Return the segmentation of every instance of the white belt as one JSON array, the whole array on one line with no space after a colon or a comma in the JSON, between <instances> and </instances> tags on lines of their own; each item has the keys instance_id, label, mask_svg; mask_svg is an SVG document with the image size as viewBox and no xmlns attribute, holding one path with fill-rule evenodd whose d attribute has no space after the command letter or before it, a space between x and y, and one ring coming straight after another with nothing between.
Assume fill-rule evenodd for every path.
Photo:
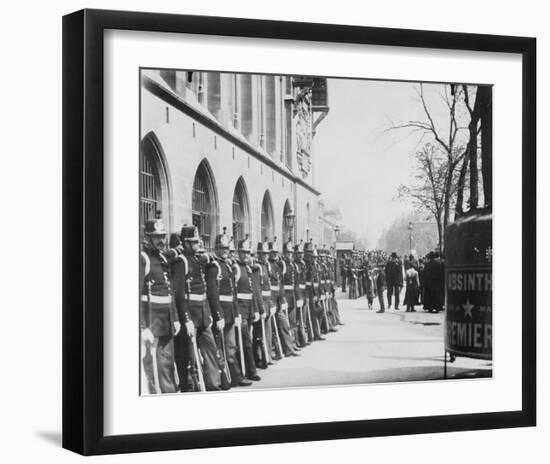
<instances>
[{"instance_id":1,"label":"white belt","mask_svg":"<svg viewBox=\"0 0 550 464\"><path fill-rule=\"evenodd\" d=\"M308 286L311 286L312 284L312 282L306 282L307 287Z\"/></svg>"},{"instance_id":2,"label":"white belt","mask_svg":"<svg viewBox=\"0 0 550 464\"><path fill-rule=\"evenodd\" d=\"M204 294L195 294L191 293L187 296L189 296L189 300L194 301L205 301L206 298Z\"/></svg>"},{"instance_id":3,"label":"white belt","mask_svg":"<svg viewBox=\"0 0 550 464\"><path fill-rule=\"evenodd\" d=\"M298 299L296 302L296 306L299 308L301 308L303 306L304 302L302 299Z\"/></svg>"},{"instance_id":4,"label":"white belt","mask_svg":"<svg viewBox=\"0 0 550 464\"><path fill-rule=\"evenodd\" d=\"M280 290L280 287L278 286L271 286L271 291L276 291Z\"/></svg>"},{"instance_id":5,"label":"white belt","mask_svg":"<svg viewBox=\"0 0 550 464\"><path fill-rule=\"evenodd\" d=\"M313 284L314 288L315 288L319 287L319 283L315 283Z\"/></svg>"},{"instance_id":6,"label":"white belt","mask_svg":"<svg viewBox=\"0 0 550 464\"><path fill-rule=\"evenodd\" d=\"M234 300L234 299L233 295L220 295L219 297L219 301L222 302L233 302Z\"/></svg>"},{"instance_id":7,"label":"white belt","mask_svg":"<svg viewBox=\"0 0 550 464\"><path fill-rule=\"evenodd\" d=\"M171 295L164 296L152 295L150 297L150 301L151 303L164 304L169 304L173 301ZM145 302L149 302L149 297L146 295L141 295L141 301Z\"/></svg>"},{"instance_id":8,"label":"white belt","mask_svg":"<svg viewBox=\"0 0 550 464\"><path fill-rule=\"evenodd\" d=\"M324 284L328 281L324 280L319 281L323 284Z\"/></svg>"},{"instance_id":9,"label":"white belt","mask_svg":"<svg viewBox=\"0 0 550 464\"><path fill-rule=\"evenodd\" d=\"M304 284L300 284L299 287L299 289L305 289L306 287L306 285Z\"/></svg>"},{"instance_id":10,"label":"white belt","mask_svg":"<svg viewBox=\"0 0 550 464\"><path fill-rule=\"evenodd\" d=\"M252 300L252 294L250 293L237 293L237 298L243 300Z\"/></svg>"},{"instance_id":11,"label":"white belt","mask_svg":"<svg viewBox=\"0 0 550 464\"><path fill-rule=\"evenodd\" d=\"M282 303L281 305L281 309L284 310L288 310L288 303Z\"/></svg>"},{"instance_id":12,"label":"white belt","mask_svg":"<svg viewBox=\"0 0 550 464\"><path fill-rule=\"evenodd\" d=\"M271 291L269 290L262 290L262 296L266 296L267 297L271 296Z\"/></svg>"},{"instance_id":13,"label":"white belt","mask_svg":"<svg viewBox=\"0 0 550 464\"><path fill-rule=\"evenodd\" d=\"M295 288L294 285L284 285L284 289L287 290L293 290Z\"/></svg>"}]
</instances>

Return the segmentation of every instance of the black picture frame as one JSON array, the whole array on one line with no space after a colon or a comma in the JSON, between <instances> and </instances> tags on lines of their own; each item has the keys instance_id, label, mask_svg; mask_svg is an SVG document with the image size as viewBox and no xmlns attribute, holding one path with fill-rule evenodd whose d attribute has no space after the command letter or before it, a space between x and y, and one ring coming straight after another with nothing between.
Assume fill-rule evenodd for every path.
<instances>
[{"instance_id":1,"label":"black picture frame","mask_svg":"<svg viewBox=\"0 0 550 464\"><path fill-rule=\"evenodd\" d=\"M63 17L63 447L85 455L166 450L304 441L532 426L536 424L536 59L536 39L532 38L321 24L103 10L82 10ZM103 388L103 204L103 57L104 31L108 29L165 32L378 45L519 54L522 58L522 166L523 170L522 189L522 406L520 410L484 413L301 424L131 435L105 436L103 430L104 405Z\"/></svg>"}]
</instances>

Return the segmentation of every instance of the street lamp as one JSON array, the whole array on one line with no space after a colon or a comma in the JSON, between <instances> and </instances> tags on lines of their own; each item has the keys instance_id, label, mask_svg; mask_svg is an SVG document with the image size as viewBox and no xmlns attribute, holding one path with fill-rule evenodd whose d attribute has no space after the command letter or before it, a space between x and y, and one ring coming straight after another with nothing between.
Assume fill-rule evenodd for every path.
<instances>
[{"instance_id":1,"label":"street lamp","mask_svg":"<svg viewBox=\"0 0 550 464\"><path fill-rule=\"evenodd\" d=\"M289 209L285 217L285 220L286 226L289 232L289 240L293 239L292 238L292 231L294 227L295 221L296 216L291 208L289 206Z\"/></svg>"},{"instance_id":2,"label":"street lamp","mask_svg":"<svg viewBox=\"0 0 550 464\"><path fill-rule=\"evenodd\" d=\"M334 228L335 236L336 240L338 240L340 231L342 230L340 228L337 224Z\"/></svg>"}]
</instances>

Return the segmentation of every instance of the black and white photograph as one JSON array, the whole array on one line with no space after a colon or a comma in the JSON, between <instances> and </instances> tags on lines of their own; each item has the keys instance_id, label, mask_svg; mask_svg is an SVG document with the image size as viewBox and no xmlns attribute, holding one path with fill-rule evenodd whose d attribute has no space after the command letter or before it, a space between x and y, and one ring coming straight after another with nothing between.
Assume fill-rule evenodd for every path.
<instances>
[{"instance_id":1,"label":"black and white photograph","mask_svg":"<svg viewBox=\"0 0 550 464\"><path fill-rule=\"evenodd\" d=\"M469 381L493 377L493 157L493 85L485 83L380 80L323 76L262 74L143 67L139 71L139 197L132 206L139 215L135 254L139 262L139 305L135 322L140 342L129 365L139 358L140 395L303 388L423 381Z\"/></svg>"}]
</instances>

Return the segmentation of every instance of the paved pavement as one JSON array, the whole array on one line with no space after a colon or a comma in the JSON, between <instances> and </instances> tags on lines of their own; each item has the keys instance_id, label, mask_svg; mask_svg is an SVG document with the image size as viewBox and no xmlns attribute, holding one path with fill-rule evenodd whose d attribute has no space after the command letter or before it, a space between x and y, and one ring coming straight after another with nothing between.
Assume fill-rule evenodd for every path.
<instances>
[{"instance_id":1,"label":"paved pavement","mask_svg":"<svg viewBox=\"0 0 550 464\"><path fill-rule=\"evenodd\" d=\"M443 314L425 313L419 305L416 313L405 313L404 308L398 311L391 309L382 314L375 313L377 308L368 311L365 299L349 300L340 294L338 300L341 316L345 325L338 328L338 332L327 335L325 341L316 342L301 351L301 357L283 359L266 370L259 370L262 380L247 388L267 388L349 384L444 379ZM456 362L447 364L447 378L486 377L492 374L492 362L457 357Z\"/></svg>"}]
</instances>

